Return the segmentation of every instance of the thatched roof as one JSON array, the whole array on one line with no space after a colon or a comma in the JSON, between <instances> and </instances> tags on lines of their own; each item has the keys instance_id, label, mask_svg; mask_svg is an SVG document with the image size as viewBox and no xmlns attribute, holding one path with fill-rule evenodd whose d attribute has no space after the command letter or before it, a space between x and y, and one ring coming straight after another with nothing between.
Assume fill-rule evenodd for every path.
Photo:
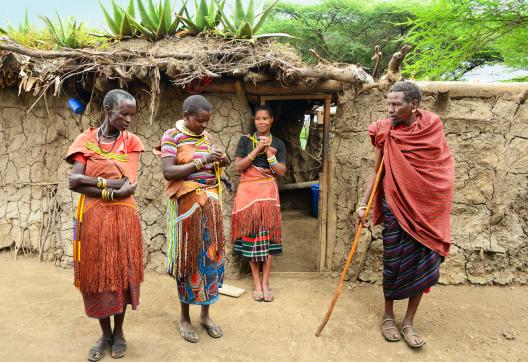
<instances>
[{"instance_id":1,"label":"thatched roof","mask_svg":"<svg viewBox=\"0 0 528 362\"><path fill-rule=\"evenodd\" d=\"M57 92L63 82L72 77L88 73L95 74L97 78L116 79L123 83L139 80L152 85L165 77L175 85L186 86L198 80L233 79L242 79L246 81L277 80L285 84L294 84L309 79L327 80L332 79L343 82L360 83L369 82L369 76L359 67L352 65L346 65L339 67L322 64L310 67L304 64L292 48L269 40L261 40L257 42L234 40L226 40L222 38L201 36L166 39L154 43L141 39L134 39L113 43L107 50L82 49L54 51L43 51L24 48L0 36L0 86L18 84L21 90L40 92L51 87Z\"/></svg>"},{"instance_id":2,"label":"thatched roof","mask_svg":"<svg viewBox=\"0 0 528 362\"><path fill-rule=\"evenodd\" d=\"M308 93L336 93L347 83L360 84L369 83L373 80L361 67L349 64L329 64L322 62L314 66L305 65L291 47L267 39L256 41L229 40L210 36L189 37L166 39L154 43L143 39L132 39L113 43L106 50L86 49L68 49L47 51L25 48L4 37L0 37L0 87L18 86L19 92L32 92L37 98L33 105L47 94L59 95L63 88L72 88L90 103L94 96L100 96L110 89L119 87L131 90L137 86L137 81L151 95L150 108L153 116L159 104L160 84L165 83L184 88L191 93L222 91L232 92L253 87L259 95L264 88L271 93L284 89Z\"/></svg>"}]
</instances>

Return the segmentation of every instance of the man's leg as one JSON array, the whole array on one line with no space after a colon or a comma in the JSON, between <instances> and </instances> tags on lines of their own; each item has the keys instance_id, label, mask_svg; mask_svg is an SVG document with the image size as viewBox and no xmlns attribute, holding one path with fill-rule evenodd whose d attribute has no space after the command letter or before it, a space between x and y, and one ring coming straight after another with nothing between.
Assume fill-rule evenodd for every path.
<instances>
[{"instance_id":1,"label":"man's leg","mask_svg":"<svg viewBox=\"0 0 528 362\"><path fill-rule=\"evenodd\" d=\"M408 306L405 317L402 323L402 331L406 337L409 344L414 347L419 347L425 343L422 337L417 335L413 325L414 319L415 316L422 297L423 293L417 295L409 298Z\"/></svg>"},{"instance_id":2,"label":"man's leg","mask_svg":"<svg viewBox=\"0 0 528 362\"><path fill-rule=\"evenodd\" d=\"M395 341L400 340L401 336L396 325L393 307L394 307L394 301L392 300L385 299L385 307L381 329L382 327L382 333L385 338L390 341Z\"/></svg>"}]
</instances>

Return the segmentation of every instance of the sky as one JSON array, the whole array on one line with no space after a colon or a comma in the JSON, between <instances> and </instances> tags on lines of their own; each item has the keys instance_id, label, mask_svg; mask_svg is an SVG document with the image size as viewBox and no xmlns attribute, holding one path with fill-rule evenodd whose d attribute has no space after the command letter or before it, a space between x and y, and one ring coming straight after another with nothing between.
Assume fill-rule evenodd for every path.
<instances>
[{"instance_id":1,"label":"sky","mask_svg":"<svg viewBox=\"0 0 528 362\"><path fill-rule=\"evenodd\" d=\"M62 17L74 16L75 18L85 22L88 25L95 28L102 28L106 29L106 23L97 0L4 0L0 0L0 27L4 26L8 23L15 26L24 19L25 10L28 9L28 13L31 23L40 25L41 22L37 15L44 15L50 17L55 17L55 11L58 11ZM289 2L303 4L311 4L318 3L320 0L289 0ZM107 9L111 3L111 0L100 0ZM126 6L129 0L116 0L117 4L121 3ZM226 4L233 4L234 0L227 0ZM249 0L243 0L246 4ZM194 2L189 0L189 4ZM170 1L174 4L174 0ZM176 2L181 4L181 1ZM261 0L260 3L265 3Z\"/></svg>"}]
</instances>

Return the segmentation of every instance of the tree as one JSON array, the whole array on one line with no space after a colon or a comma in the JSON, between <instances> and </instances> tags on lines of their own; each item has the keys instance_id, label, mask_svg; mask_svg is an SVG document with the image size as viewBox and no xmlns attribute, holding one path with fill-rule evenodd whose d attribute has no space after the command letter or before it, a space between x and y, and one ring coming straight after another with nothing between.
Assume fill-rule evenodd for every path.
<instances>
[{"instance_id":1,"label":"tree","mask_svg":"<svg viewBox=\"0 0 528 362\"><path fill-rule=\"evenodd\" d=\"M415 46L415 51L407 57L403 68L404 73L414 78L438 80L447 79L457 80L470 70L485 64L503 63L508 66L519 69L528 69L528 1L524 0L433 0L428 8L417 8L414 14L415 18L404 23L411 28L405 38L407 42Z\"/></svg>"},{"instance_id":2,"label":"tree","mask_svg":"<svg viewBox=\"0 0 528 362\"><path fill-rule=\"evenodd\" d=\"M405 24L408 19L413 17L410 6L398 1L393 1L389 3L373 0L367 3L363 0L324 0L318 5L302 5L283 2L279 3L264 26L262 32L270 33L281 32L290 34L301 39L284 39L298 50L304 61L311 63L317 62L316 58L310 53L309 49L313 49L324 58L331 61L351 63L358 63L365 67L369 67L372 63L371 59L375 46L379 44L383 53L385 66L394 51L399 50L403 43L403 37L410 26Z\"/></svg>"}]
</instances>

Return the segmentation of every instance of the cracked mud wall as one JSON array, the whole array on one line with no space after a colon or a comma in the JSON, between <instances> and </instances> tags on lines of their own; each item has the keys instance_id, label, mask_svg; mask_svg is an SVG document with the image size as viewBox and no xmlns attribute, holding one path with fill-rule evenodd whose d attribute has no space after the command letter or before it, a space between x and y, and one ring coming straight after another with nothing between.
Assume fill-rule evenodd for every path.
<instances>
[{"instance_id":1,"label":"cracked mud wall","mask_svg":"<svg viewBox=\"0 0 528 362\"><path fill-rule=\"evenodd\" d=\"M441 115L448 141L456 162L456 176L452 215L452 250L441 268L441 282L448 284L493 284L528 283L528 103L520 95L528 84L483 85L448 82L418 82L424 94L421 107ZM341 98L336 117L333 141L330 156L331 167L330 210L337 210L329 215L329 238L327 247L326 268L340 271L350 249L353 238L352 216L373 167L373 149L366 130L370 123L386 116L386 89L373 88L358 95L353 91L346 92ZM382 277L382 251L381 226L369 229L360 242L350 274L351 278L371 282L380 282Z\"/></svg>"},{"instance_id":2,"label":"cracked mud wall","mask_svg":"<svg viewBox=\"0 0 528 362\"><path fill-rule=\"evenodd\" d=\"M62 266L72 266L72 245L73 211L79 195L68 191L67 180L71 167L62 160L68 147L79 133L89 127L99 125L99 114L95 112L81 118L72 113L66 106L66 98L47 97L48 112L43 98L27 113L36 98L24 94L18 97L15 89L5 88L0 91L0 249L19 246L27 250L38 251L43 243L44 258ZM138 189L136 194L143 230L146 269L161 272L165 271L165 255L166 251L165 222L166 216L163 178L159 159L152 154L152 148L158 146L164 130L174 127L174 123L181 118L181 105L185 96L168 86L162 93L162 99L158 113L150 125L149 97L138 98L139 112L134 119L131 129L144 142L146 152L142 155L140 169ZM232 160L242 129L246 130L252 119L251 113L246 100L234 94L205 94L214 106L213 118L208 127L217 146L225 150ZM224 194L224 216L227 238L229 232L232 195ZM238 180L231 165L226 172L233 182ZM228 271L231 257L228 251Z\"/></svg>"}]
</instances>

